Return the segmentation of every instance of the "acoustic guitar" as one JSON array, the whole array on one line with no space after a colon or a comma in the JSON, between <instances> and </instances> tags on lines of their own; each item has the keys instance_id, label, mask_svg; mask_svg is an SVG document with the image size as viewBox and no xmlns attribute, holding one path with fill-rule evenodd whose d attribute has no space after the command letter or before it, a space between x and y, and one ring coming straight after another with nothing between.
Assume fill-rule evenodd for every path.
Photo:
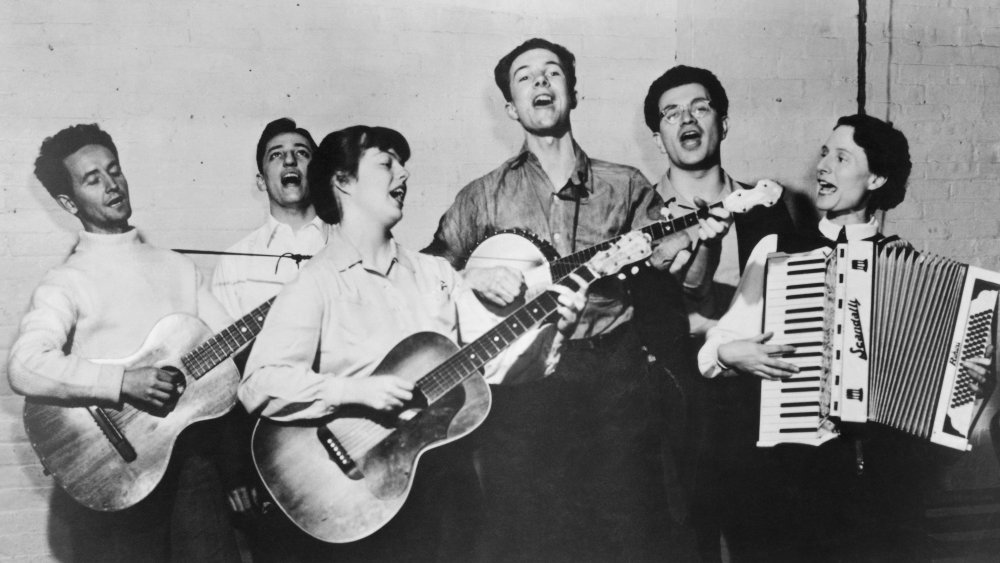
<instances>
[{"instance_id":1,"label":"acoustic guitar","mask_svg":"<svg viewBox=\"0 0 1000 563\"><path fill-rule=\"evenodd\" d=\"M460 350L448 337L432 332L419 332L404 339L385 356L372 375L398 375L415 383L415 399L398 412L386 413L355 405L341 407L328 418L282 423L261 418L253 432L252 451L255 465L272 498L296 525L312 536L327 542L344 543L364 538L381 528L401 509L409 493L420 456L425 451L459 439L480 425L489 411L491 400L489 388L482 376L481 368L520 336L552 316L558 307L556 294L548 290ZM649 250L640 233L632 233L590 259L560 283L577 291L577 276L586 282L617 272L627 264L647 258Z\"/></svg>"},{"instance_id":2,"label":"acoustic guitar","mask_svg":"<svg viewBox=\"0 0 1000 563\"><path fill-rule=\"evenodd\" d=\"M46 472L76 501L89 508L101 511L117 511L133 506L150 494L165 474L173 447L180 433L192 423L222 416L234 407L240 375L230 357L259 333L272 302L272 298L215 336L199 318L181 313L169 315L158 321L137 351L126 358L115 360L94 360L101 363L135 367L153 366L182 374L185 380L184 391L174 403L154 413L125 403L112 407L33 398L26 399L23 418L28 437Z\"/></svg>"},{"instance_id":3,"label":"acoustic guitar","mask_svg":"<svg viewBox=\"0 0 1000 563\"><path fill-rule=\"evenodd\" d=\"M492 232L474 248L463 269L505 266L519 270L523 273L526 290L523 295L506 306L500 306L486 300L480 301L493 315L504 317L533 298L542 290L621 238L616 237L561 258L553 246L528 230L515 228ZM783 190L779 184L770 180L761 180L753 188L736 190L721 201L678 218L655 222L638 230L656 240L698 224L698 218L708 218L710 209L723 208L733 213L744 213L758 206L770 207L780 200Z\"/></svg>"}]
</instances>

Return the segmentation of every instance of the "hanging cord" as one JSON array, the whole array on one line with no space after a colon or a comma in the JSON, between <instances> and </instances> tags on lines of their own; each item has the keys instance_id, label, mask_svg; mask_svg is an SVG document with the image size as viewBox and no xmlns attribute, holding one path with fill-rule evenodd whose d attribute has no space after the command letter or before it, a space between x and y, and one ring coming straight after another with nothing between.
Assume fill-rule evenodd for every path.
<instances>
[{"instance_id":1,"label":"hanging cord","mask_svg":"<svg viewBox=\"0 0 1000 563\"><path fill-rule=\"evenodd\" d=\"M277 258L275 270L276 275L282 258L287 258L293 260L298 268L302 261L310 259L312 255L307 255L291 253L285 253L280 255L268 254L245 253L203 250L179 249L171 249L175 252L184 254L207 255L230 256L241 256L271 258Z\"/></svg>"},{"instance_id":2,"label":"hanging cord","mask_svg":"<svg viewBox=\"0 0 1000 563\"><path fill-rule=\"evenodd\" d=\"M866 95L866 60L867 56L866 35L867 11L866 0L858 0L858 43L857 66L858 83L857 92L857 113L861 115L865 115Z\"/></svg>"},{"instance_id":3,"label":"hanging cord","mask_svg":"<svg viewBox=\"0 0 1000 563\"><path fill-rule=\"evenodd\" d=\"M888 11L888 33L886 69L886 107L885 120L891 124L892 92L892 77L893 45L894 31L893 8L893 1L890 0Z\"/></svg>"}]
</instances>

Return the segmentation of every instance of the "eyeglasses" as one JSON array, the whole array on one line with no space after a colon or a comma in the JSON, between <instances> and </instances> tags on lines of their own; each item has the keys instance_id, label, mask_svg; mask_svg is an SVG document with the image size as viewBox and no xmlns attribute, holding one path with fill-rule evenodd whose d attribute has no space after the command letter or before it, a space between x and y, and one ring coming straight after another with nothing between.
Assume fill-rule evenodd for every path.
<instances>
[{"instance_id":1,"label":"eyeglasses","mask_svg":"<svg viewBox=\"0 0 1000 563\"><path fill-rule=\"evenodd\" d=\"M671 125L677 124L681 120L683 112L687 111L692 117L699 120L709 115L713 110L710 100L698 100L688 106L669 106L660 112L661 118Z\"/></svg>"}]
</instances>

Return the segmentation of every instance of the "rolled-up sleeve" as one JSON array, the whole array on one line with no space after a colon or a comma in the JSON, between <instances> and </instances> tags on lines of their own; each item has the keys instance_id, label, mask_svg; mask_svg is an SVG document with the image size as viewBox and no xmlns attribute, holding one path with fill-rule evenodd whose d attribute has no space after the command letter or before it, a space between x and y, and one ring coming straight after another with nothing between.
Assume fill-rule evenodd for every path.
<instances>
[{"instance_id":1,"label":"rolled-up sleeve","mask_svg":"<svg viewBox=\"0 0 1000 563\"><path fill-rule=\"evenodd\" d=\"M455 269L462 269L468 256L483 235L479 219L480 211L485 204L482 188L479 183L473 182L461 190L452 205L441 217L438 228L431 243L421 252L445 258Z\"/></svg>"},{"instance_id":2,"label":"rolled-up sleeve","mask_svg":"<svg viewBox=\"0 0 1000 563\"><path fill-rule=\"evenodd\" d=\"M632 212L632 222L630 226L632 230L641 228L663 219L661 212L663 205L661 196L640 172L636 171L631 175L629 184L632 195L632 199L635 203Z\"/></svg>"}]
</instances>

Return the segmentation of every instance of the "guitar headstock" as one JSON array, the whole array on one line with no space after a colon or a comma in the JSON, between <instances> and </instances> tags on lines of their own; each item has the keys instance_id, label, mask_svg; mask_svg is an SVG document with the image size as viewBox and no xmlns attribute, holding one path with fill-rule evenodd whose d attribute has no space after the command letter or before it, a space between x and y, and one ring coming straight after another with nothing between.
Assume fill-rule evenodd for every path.
<instances>
[{"instance_id":1,"label":"guitar headstock","mask_svg":"<svg viewBox=\"0 0 1000 563\"><path fill-rule=\"evenodd\" d=\"M598 277L603 277L613 275L626 266L635 262L648 258L651 254L650 237L638 231L633 231L624 235L608 248L594 255L585 265Z\"/></svg>"},{"instance_id":2,"label":"guitar headstock","mask_svg":"<svg viewBox=\"0 0 1000 563\"><path fill-rule=\"evenodd\" d=\"M765 179L759 181L752 189L738 189L726 197L723 201L723 207L733 213L744 213L758 206L771 207L781 199L783 190L782 186L771 180Z\"/></svg>"}]
</instances>

